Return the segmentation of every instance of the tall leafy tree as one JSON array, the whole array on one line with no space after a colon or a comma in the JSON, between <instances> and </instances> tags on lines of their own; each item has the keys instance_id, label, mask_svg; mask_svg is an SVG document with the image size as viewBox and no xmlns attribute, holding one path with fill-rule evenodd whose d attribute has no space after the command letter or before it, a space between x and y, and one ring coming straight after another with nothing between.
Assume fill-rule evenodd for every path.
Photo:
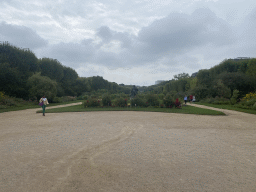
<instances>
[{"instance_id":1,"label":"tall leafy tree","mask_svg":"<svg viewBox=\"0 0 256 192\"><path fill-rule=\"evenodd\" d=\"M210 74L209 70L203 69L205 70L200 70L197 75L197 85L203 87L209 88L211 84L212 80L212 78L210 78Z\"/></svg>"},{"instance_id":2,"label":"tall leafy tree","mask_svg":"<svg viewBox=\"0 0 256 192\"><path fill-rule=\"evenodd\" d=\"M62 79L61 80L61 85L65 93L65 95L67 95L74 96L78 94L75 91L75 86L74 88L77 79L78 77L78 76L77 72L73 69L69 67L65 67L64 65L63 71L64 75Z\"/></svg>"},{"instance_id":3,"label":"tall leafy tree","mask_svg":"<svg viewBox=\"0 0 256 192\"><path fill-rule=\"evenodd\" d=\"M25 90L22 86L22 81L19 70L16 68L11 68L9 63L5 63L0 63L0 91L4 91L7 95L21 98L25 98L26 96Z\"/></svg>"},{"instance_id":4,"label":"tall leafy tree","mask_svg":"<svg viewBox=\"0 0 256 192\"><path fill-rule=\"evenodd\" d=\"M225 86L227 86L231 91L231 95L233 95L233 91L236 89L238 90L241 95L242 95L254 90L254 87L252 86L250 78L243 73L235 72L237 73L227 73L225 72L221 74L220 73L219 77Z\"/></svg>"},{"instance_id":5,"label":"tall leafy tree","mask_svg":"<svg viewBox=\"0 0 256 192\"><path fill-rule=\"evenodd\" d=\"M32 98L37 98L38 101L42 96L46 95L45 96L50 100L48 101L52 101L57 94L57 82L45 76L41 76L40 73L36 73L28 79L27 84L27 85L29 88L29 97Z\"/></svg>"},{"instance_id":6,"label":"tall leafy tree","mask_svg":"<svg viewBox=\"0 0 256 192\"><path fill-rule=\"evenodd\" d=\"M248 64L248 68L247 69L246 74L248 74L248 75L256 78L256 58L252 59L251 59Z\"/></svg>"},{"instance_id":7,"label":"tall leafy tree","mask_svg":"<svg viewBox=\"0 0 256 192\"><path fill-rule=\"evenodd\" d=\"M60 82L64 76L64 68L60 62L54 59L48 58L43 58L38 62L40 63L41 73L42 76L46 76L50 78L50 79L57 80L55 81Z\"/></svg>"},{"instance_id":8,"label":"tall leafy tree","mask_svg":"<svg viewBox=\"0 0 256 192\"><path fill-rule=\"evenodd\" d=\"M177 80L185 78L189 78L190 77L188 73L179 73L181 74L174 75L174 79Z\"/></svg>"}]
</instances>

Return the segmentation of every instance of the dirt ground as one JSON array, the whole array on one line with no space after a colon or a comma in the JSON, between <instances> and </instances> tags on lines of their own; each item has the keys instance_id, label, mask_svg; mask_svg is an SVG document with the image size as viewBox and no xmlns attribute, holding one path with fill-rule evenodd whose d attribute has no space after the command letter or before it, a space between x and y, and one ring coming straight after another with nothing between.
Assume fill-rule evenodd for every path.
<instances>
[{"instance_id":1,"label":"dirt ground","mask_svg":"<svg viewBox=\"0 0 256 192\"><path fill-rule=\"evenodd\" d=\"M39 191L66 192L76 191L87 192L96 192L100 191L107 192L163 192L172 191L176 192L187 191L191 192L198 191L224 191L237 192L243 191L248 192L256 191L256 115L226 110L221 110L228 116L210 116L147 112L87 112L65 113L46 113L46 116L35 112L39 109L28 109L28 110L0 113L0 191L21 192L35 192Z\"/></svg>"}]
</instances>

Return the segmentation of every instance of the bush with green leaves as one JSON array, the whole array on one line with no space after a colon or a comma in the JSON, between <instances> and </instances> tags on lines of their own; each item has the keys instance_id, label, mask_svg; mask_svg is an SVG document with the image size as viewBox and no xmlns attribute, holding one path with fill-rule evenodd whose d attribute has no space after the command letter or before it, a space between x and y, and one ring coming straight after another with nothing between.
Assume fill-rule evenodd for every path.
<instances>
[{"instance_id":1,"label":"bush with green leaves","mask_svg":"<svg viewBox=\"0 0 256 192\"><path fill-rule=\"evenodd\" d=\"M162 93L160 94L158 94L158 98L161 100L163 100L165 95Z\"/></svg>"},{"instance_id":2,"label":"bush with green leaves","mask_svg":"<svg viewBox=\"0 0 256 192\"><path fill-rule=\"evenodd\" d=\"M101 101L95 98L90 98L84 101L84 107L100 107L101 105Z\"/></svg>"},{"instance_id":3,"label":"bush with green leaves","mask_svg":"<svg viewBox=\"0 0 256 192\"><path fill-rule=\"evenodd\" d=\"M230 104L230 100L226 98L220 97L215 97L213 104L225 105L229 105Z\"/></svg>"},{"instance_id":4,"label":"bush with green leaves","mask_svg":"<svg viewBox=\"0 0 256 192\"><path fill-rule=\"evenodd\" d=\"M0 102L4 99L5 95L4 96L4 92L0 92Z\"/></svg>"},{"instance_id":5,"label":"bush with green leaves","mask_svg":"<svg viewBox=\"0 0 256 192\"><path fill-rule=\"evenodd\" d=\"M84 96L81 95L77 97L77 100L84 100Z\"/></svg>"},{"instance_id":6,"label":"bush with green leaves","mask_svg":"<svg viewBox=\"0 0 256 192\"><path fill-rule=\"evenodd\" d=\"M38 101L42 96L44 96L49 100L47 101L52 102L54 98L57 94L57 86L58 86L57 82L49 78L50 77L43 76L42 77L40 73L37 73L28 78L27 82L27 86L29 89L29 98L36 97Z\"/></svg>"},{"instance_id":7,"label":"bush with green leaves","mask_svg":"<svg viewBox=\"0 0 256 192\"><path fill-rule=\"evenodd\" d=\"M111 96L106 94L107 95L103 95L102 100L103 106L111 106Z\"/></svg>"},{"instance_id":8,"label":"bush with green leaves","mask_svg":"<svg viewBox=\"0 0 256 192\"><path fill-rule=\"evenodd\" d=\"M65 96L61 97L61 99L62 102L75 101L76 99L76 97L70 96Z\"/></svg>"},{"instance_id":9,"label":"bush with green leaves","mask_svg":"<svg viewBox=\"0 0 256 192\"><path fill-rule=\"evenodd\" d=\"M8 106L17 106L17 104L14 99L15 98L7 97L1 102L5 105Z\"/></svg>"},{"instance_id":10,"label":"bush with green leaves","mask_svg":"<svg viewBox=\"0 0 256 192\"><path fill-rule=\"evenodd\" d=\"M123 107L127 106L127 99L125 98L117 98L115 102L115 105L119 107Z\"/></svg>"},{"instance_id":11,"label":"bush with green leaves","mask_svg":"<svg viewBox=\"0 0 256 192\"><path fill-rule=\"evenodd\" d=\"M173 107L174 105L174 100L172 96L170 95L172 94L167 94L163 101L164 105L167 107Z\"/></svg>"},{"instance_id":12,"label":"bush with green leaves","mask_svg":"<svg viewBox=\"0 0 256 192\"><path fill-rule=\"evenodd\" d=\"M86 100L90 97L87 95L79 95L81 96L77 97L77 100Z\"/></svg>"},{"instance_id":13,"label":"bush with green leaves","mask_svg":"<svg viewBox=\"0 0 256 192\"><path fill-rule=\"evenodd\" d=\"M59 97L54 97L53 102L54 103L61 103L62 101L63 100Z\"/></svg>"},{"instance_id":14,"label":"bush with green leaves","mask_svg":"<svg viewBox=\"0 0 256 192\"><path fill-rule=\"evenodd\" d=\"M134 107L136 103L136 106L143 107L147 107L146 102L145 100L141 98L136 96L136 97L131 100L131 105Z\"/></svg>"},{"instance_id":15,"label":"bush with green leaves","mask_svg":"<svg viewBox=\"0 0 256 192\"><path fill-rule=\"evenodd\" d=\"M254 103L255 105L256 99L251 99L247 101L245 100L240 102L241 105L248 107L253 107Z\"/></svg>"},{"instance_id":16,"label":"bush with green leaves","mask_svg":"<svg viewBox=\"0 0 256 192\"><path fill-rule=\"evenodd\" d=\"M146 104L148 104L150 106L159 106L159 101L157 95L153 94L149 94L147 95L146 96Z\"/></svg>"},{"instance_id":17,"label":"bush with green leaves","mask_svg":"<svg viewBox=\"0 0 256 192\"><path fill-rule=\"evenodd\" d=\"M256 110L256 101L252 107L252 109Z\"/></svg>"},{"instance_id":18,"label":"bush with green leaves","mask_svg":"<svg viewBox=\"0 0 256 192\"><path fill-rule=\"evenodd\" d=\"M238 90L234 90L233 93L233 94L230 100L231 104L233 105L237 103L239 95L239 91Z\"/></svg>"}]
</instances>

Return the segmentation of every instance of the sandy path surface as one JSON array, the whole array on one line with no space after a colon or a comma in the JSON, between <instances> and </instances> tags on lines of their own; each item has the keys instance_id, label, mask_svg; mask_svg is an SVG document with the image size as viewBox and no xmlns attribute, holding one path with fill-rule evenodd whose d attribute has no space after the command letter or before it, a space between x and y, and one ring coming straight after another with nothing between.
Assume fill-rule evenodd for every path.
<instances>
[{"instance_id":1,"label":"sandy path surface","mask_svg":"<svg viewBox=\"0 0 256 192\"><path fill-rule=\"evenodd\" d=\"M210 116L179 114L172 114L152 112L87 112L65 113L50 113L45 115L34 113L39 109L30 109L21 111L8 112L0 114L0 191L21 192L58 191L69 192L73 191L104 192L117 192L180 191L240 191L251 192L256 191L256 115L220 109L216 109L224 112L228 116Z\"/></svg>"}]
</instances>

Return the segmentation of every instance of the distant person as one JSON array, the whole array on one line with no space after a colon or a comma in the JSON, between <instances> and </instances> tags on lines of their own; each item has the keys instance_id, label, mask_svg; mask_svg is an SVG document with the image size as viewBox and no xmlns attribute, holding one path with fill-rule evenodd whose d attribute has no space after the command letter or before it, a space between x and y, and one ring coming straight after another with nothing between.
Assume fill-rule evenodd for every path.
<instances>
[{"instance_id":1,"label":"distant person","mask_svg":"<svg viewBox=\"0 0 256 192\"><path fill-rule=\"evenodd\" d=\"M45 116L45 109L47 104L49 104L47 98L46 99L44 95L39 101L39 103L43 110L43 116Z\"/></svg>"},{"instance_id":2,"label":"distant person","mask_svg":"<svg viewBox=\"0 0 256 192\"><path fill-rule=\"evenodd\" d=\"M186 105L187 100L187 96L185 94L184 101Z\"/></svg>"},{"instance_id":3,"label":"distant person","mask_svg":"<svg viewBox=\"0 0 256 192\"><path fill-rule=\"evenodd\" d=\"M196 100L194 95L193 98L193 102L197 101Z\"/></svg>"},{"instance_id":4,"label":"distant person","mask_svg":"<svg viewBox=\"0 0 256 192\"><path fill-rule=\"evenodd\" d=\"M191 103L193 99L193 95L190 95L189 97L190 103Z\"/></svg>"}]
</instances>

